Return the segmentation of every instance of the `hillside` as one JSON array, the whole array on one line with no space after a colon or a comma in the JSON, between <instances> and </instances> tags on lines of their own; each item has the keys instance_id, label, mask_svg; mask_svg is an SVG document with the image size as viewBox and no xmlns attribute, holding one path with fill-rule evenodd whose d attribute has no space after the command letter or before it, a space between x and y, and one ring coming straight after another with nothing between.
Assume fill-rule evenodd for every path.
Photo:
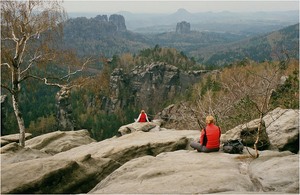
<instances>
[{"instance_id":1,"label":"hillside","mask_svg":"<svg viewBox=\"0 0 300 195\"><path fill-rule=\"evenodd\" d=\"M193 30L189 33L181 34L174 33L176 25L173 26L173 32L146 34L137 33L127 30L126 21L122 15L117 15L117 22L114 23L108 20L106 15L99 15L94 18L76 18L70 19L65 23L63 48L70 48L77 52L78 56L92 56L97 57L102 56L111 57L114 55L121 55L125 53L137 53L142 49L154 47L156 45L163 47L171 47L183 52L189 57L193 57L198 63L209 65L223 65L232 63L247 58L257 61L272 60L278 60L277 55L281 55L281 49L288 50L291 58L299 58L298 52L299 24L292 25L282 29L270 32L273 29L257 28L262 30L251 37L240 31L247 31L246 29L236 32L232 31L225 32L221 32L216 27L214 31L199 31ZM230 29L234 29L241 28L242 25L236 24L229 24ZM253 29L256 24L251 25L247 23L247 29ZM181 15L186 15L186 12L182 11ZM220 28L227 23L220 24ZM118 25L121 25L123 29L118 28ZM191 30L194 27L192 23Z\"/></svg>"},{"instance_id":2,"label":"hillside","mask_svg":"<svg viewBox=\"0 0 300 195\"><path fill-rule=\"evenodd\" d=\"M283 59L283 55L284 51L287 51L290 58L299 59L299 54L298 50L299 42L299 24L295 24L286 28L263 35L245 39L231 43L221 45L211 46L204 48L196 49L189 54L192 56L198 56L202 63L207 64L211 64L222 65L231 63L238 60L242 60L246 58L251 59L256 61L273 60L279 60Z\"/></svg>"}]
</instances>

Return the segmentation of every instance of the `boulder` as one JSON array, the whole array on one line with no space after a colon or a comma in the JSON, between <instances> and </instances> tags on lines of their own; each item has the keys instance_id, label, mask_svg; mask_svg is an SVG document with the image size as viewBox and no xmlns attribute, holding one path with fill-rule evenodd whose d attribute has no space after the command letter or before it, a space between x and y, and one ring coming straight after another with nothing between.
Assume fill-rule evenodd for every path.
<instances>
[{"instance_id":1,"label":"boulder","mask_svg":"<svg viewBox=\"0 0 300 195\"><path fill-rule=\"evenodd\" d=\"M222 193L239 194L265 192L290 193L299 193L299 187L296 183L300 181L297 169L296 160L300 155L283 155L278 152L272 155L272 159L268 156L264 157L265 152L260 159L242 159L236 158L240 155L232 155L219 152L215 153L200 153L193 151L179 150L181 151L163 153L157 156L146 156L135 159L128 162L115 171L93 188L89 193L102 194L195 194ZM282 163L279 168L273 170L269 169L276 163ZM288 161L283 162L286 159L293 159L292 164L295 167L290 167ZM280 185L269 190L268 185ZM286 169L286 173L276 173L276 171L282 171ZM268 167L267 171L262 168ZM288 178L287 174L290 174Z\"/></svg>"},{"instance_id":2,"label":"boulder","mask_svg":"<svg viewBox=\"0 0 300 195\"><path fill-rule=\"evenodd\" d=\"M35 149L25 148L22 147L18 144L14 142L13 142L11 143L10 143L1 148L1 161L2 165L16 163L33 159L49 157L51 155L41 151Z\"/></svg>"},{"instance_id":3,"label":"boulder","mask_svg":"<svg viewBox=\"0 0 300 195\"><path fill-rule=\"evenodd\" d=\"M179 194L188 193L192 194L201 193L259 193L263 192L274 193L299 193L299 173L297 163L299 155L288 152L268 151L263 151L258 159L249 158L245 149L243 155L222 153L222 151L214 153L199 153L189 147L189 143L199 137L199 131L185 130L169 130L165 129L161 131L149 132L138 131L125 135L83 145L52 155L44 153L44 157L35 149L23 148L14 143L3 148L0 156L24 150L25 154L38 157L16 162L2 163L1 170L1 193L5 194L10 193L41 193L67 193L72 194L89 193L173 193Z\"/></svg>"},{"instance_id":4,"label":"boulder","mask_svg":"<svg viewBox=\"0 0 300 195\"><path fill-rule=\"evenodd\" d=\"M69 150L69 149L94 142L95 142L95 140L91 138L89 132L86 130L79 130L77 131L57 131L46 134L39 136L36 137L26 141L25 146L32 149L36 149L53 155L61 152Z\"/></svg>"},{"instance_id":5,"label":"boulder","mask_svg":"<svg viewBox=\"0 0 300 195\"><path fill-rule=\"evenodd\" d=\"M2 166L1 171L2 180L1 185L1 193L4 194L8 193L13 194L42 194L67 193L71 194L84 192L92 188L98 180L97 179L105 174L104 168L109 168L110 164L115 165L108 159L93 159L88 154L85 158L69 160L55 157L42 158L15 163Z\"/></svg>"},{"instance_id":6,"label":"boulder","mask_svg":"<svg viewBox=\"0 0 300 195\"><path fill-rule=\"evenodd\" d=\"M263 119L265 123L266 129L266 131L270 140L270 143L273 149L277 149L281 151L286 150L293 151L291 152L297 153L299 150L299 110L287 109L276 108L276 109L268 113Z\"/></svg>"},{"instance_id":7,"label":"boulder","mask_svg":"<svg viewBox=\"0 0 300 195\"><path fill-rule=\"evenodd\" d=\"M299 194L299 155L292 155L292 153L287 151L283 152L267 151L261 151L260 157L251 162L249 168L249 175L253 182L259 187L258 191L277 193L295 193Z\"/></svg>"},{"instance_id":8,"label":"boulder","mask_svg":"<svg viewBox=\"0 0 300 195\"><path fill-rule=\"evenodd\" d=\"M199 131L176 131L167 130L155 132L144 132L140 131L117 138L116 137L104 140L100 142L93 142L86 145L79 146L63 152L54 155L49 157L33 159L11 164L2 164L1 174L2 182L1 193L85 193L89 191L108 175L125 163L135 158L147 155L151 155L155 156L163 152L168 152L187 148L191 140L199 135ZM43 145L37 141L34 147L44 149ZM41 142L47 143L47 139L41 139ZM60 142L56 142L56 145L61 148ZM56 134L56 139L60 140L60 136ZM52 148L56 146L51 144Z\"/></svg>"},{"instance_id":9,"label":"boulder","mask_svg":"<svg viewBox=\"0 0 300 195\"><path fill-rule=\"evenodd\" d=\"M228 131L224 134L221 135L221 142L223 143L227 140L233 139L231 140L240 139L241 139L244 145L248 146L253 147L254 143L255 143L258 130L259 122L261 121L258 119L254 120L242 125L240 125ZM262 126L262 130L259 141L258 145L258 149L260 150L267 149L269 146L269 139L266 133L264 123Z\"/></svg>"},{"instance_id":10,"label":"boulder","mask_svg":"<svg viewBox=\"0 0 300 195\"><path fill-rule=\"evenodd\" d=\"M7 144L14 142L18 143L19 142L19 138L20 134L12 134L3 136L0 137L1 147L6 145ZM25 140L29 139L33 136L32 135L31 133L25 133Z\"/></svg>"},{"instance_id":11,"label":"boulder","mask_svg":"<svg viewBox=\"0 0 300 195\"><path fill-rule=\"evenodd\" d=\"M276 109L268 113L263 117L262 131L259 142L258 147L260 150L269 149L273 149L277 150L282 151L288 150L294 153L298 153L299 149L299 110L287 109L276 108ZM259 123L259 119L256 119L245 124L240 125L228 131L220 137L222 142L231 139L242 139L244 144L248 146L253 146L255 141Z\"/></svg>"},{"instance_id":12,"label":"boulder","mask_svg":"<svg viewBox=\"0 0 300 195\"><path fill-rule=\"evenodd\" d=\"M150 122L145 122L143 123L137 122L122 126L118 129L118 131L119 135L123 135L138 131L141 131L146 132L150 131L155 128L156 131L159 131L160 127L154 123Z\"/></svg>"}]
</instances>

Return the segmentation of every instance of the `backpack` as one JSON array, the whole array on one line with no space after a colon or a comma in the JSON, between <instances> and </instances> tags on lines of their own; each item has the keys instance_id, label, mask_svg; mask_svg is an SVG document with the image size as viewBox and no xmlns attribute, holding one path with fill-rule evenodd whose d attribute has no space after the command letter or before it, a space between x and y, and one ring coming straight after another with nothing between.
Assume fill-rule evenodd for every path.
<instances>
[{"instance_id":1,"label":"backpack","mask_svg":"<svg viewBox=\"0 0 300 195\"><path fill-rule=\"evenodd\" d=\"M225 153L236 154L242 154L243 152L244 145L243 145L241 141L237 139L238 140L230 140L226 141L223 145L223 150Z\"/></svg>"}]
</instances>

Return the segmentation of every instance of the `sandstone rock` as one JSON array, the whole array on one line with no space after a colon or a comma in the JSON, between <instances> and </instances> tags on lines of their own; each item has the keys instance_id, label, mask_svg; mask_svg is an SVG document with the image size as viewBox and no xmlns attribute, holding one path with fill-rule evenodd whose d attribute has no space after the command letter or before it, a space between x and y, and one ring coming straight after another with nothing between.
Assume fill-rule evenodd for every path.
<instances>
[{"instance_id":1,"label":"sandstone rock","mask_svg":"<svg viewBox=\"0 0 300 195\"><path fill-rule=\"evenodd\" d=\"M156 114L155 118L163 121L162 126L168 129L174 129L172 128L179 129L200 129L197 119L194 115L189 106L188 103L182 103L178 104L172 104L163 109L162 111L157 114Z\"/></svg>"},{"instance_id":2,"label":"sandstone rock","mask_svg":"<svg viewBox=\"0 0 300 195\"><path fill-rule=\"evenodd\" d=\"M102 181L93 189L88 193L105 194L111 193L118 194L122 193L129 194L194 194L219 193L228 193L239 194L265 192L270 192L267 185L280 185L271 189L272 192L297 193L299 189L297 190L296 184L299 180L296 163L296 159L299 155L286 155L284 157L279 153L273 154L273 160L269 161L264 158L271 158L262 154L261 158L254 160L240 160L235 157L239 156L222 153L199 153L192 151L182 151L163 153L155 157L151 156L146 156L132 160L122 166ZM275 162L282 162L281 168L272 170L271 169ZM289 162L283 162L284 158L293 159L292 167L288 166ZM279 170L286 170L286 173L275 173ZM252 183L257 180L263 181L259 183ZM290 178L286 175L291 172ZM268 167L267 171L262 168ZM276 158L277 155L280 160L278 161ZM250 163L250 168L250 173L248 167ZM267 176L260 177L265 174ZM285 177L282 180L281 176Z\"/></svg>"},{"instance_id":3,"label":"sandstone rock","mask_svg":"<svg viewBox=\"0 0 300 195\"><path fill-rule=\"evenodd\" d=\"M12 164L4 164L1 169L2 183L1 193L86 193L109 174L126 162L138 157L149 155L155 156L163 152L173 151L187 148L190 139L198 135L199 131L170 131L169 130L156 132L136 132L117 138L113 138L76 147L66 151L62 152L50 157L34 159ZM44 145L36 140L35 145L38 148ZM54 134L58 140L60 135Z\"/></svg>"},{"instance_id":4,"label":"sandstone rock","mask_svg":"<svg viewBox=\"0 0 300 195\"><path fill-rule=\"evenodd\" d=\"M245 157L246 151L241 155L233 155L220 152L207 154L194 151L185 151L189 148L189 141L199 138L199 131L185 130L165 130L154 132L137 131L117 138L116 137L76 147L52 156L39 156L36 152L37 159L30 159L20 162L2 163L1 172L2 182L1 193L86 193L93 189L90 193L187 193L191 194L202 193L233 193L237 194L246 193L271 192L282 193L299 193L299 173L296 166L299 155L292 155L288 152L266 151L261 152L260 157L255 160ZM2 155L9 154L23 150L19 145L13 144L4 147ZM23 157L27 154L32 155L36 150L27 148Z\"/></svg>"},{"instance_id":5,"label":"sandstone rock","mask_svg":"<svg viewBox=\"0 0 300 195\"><path fill-rule=\"evenodd\" d=\"M266 127L266 131L270 140L271 146L276 149L279 149L280 151L285 150L289 150L295 153L299 152L299 110L286 109L276 108L276 109L268 113L263 119L265 122Z\"/></svg>"},{"instance_id":6,"label":"sandstone rock","mask_svg":"<svg viewBox=\"0 0 300 195\"><path fill-rule=\"evenodd\" d=\"M176 33L182 34L189 33L190 31L190 23L186 22L187 21L184 21L177 23L176 28Z\"/></svg>"},{"instance_id":7,"label":"sandstone rock","mask_svg":"<svg viewBox=\"0 0 300 195\"><path fill-rule=\"evenodd\" d=\"M146 65L137 67L127 74L123 69L115 69L110 78L110 87L111 95L104 103L104 108L109 112L113 112L118 109L122 109L130 103L146 110L152 110L161 109L159 104L156 102L163 102L166 98L171 99L186 91L190 86L200 80L201 76L206 72L185 72L172 65L160 62L156 62ZM125 93L129 96L124 96L124 94L120 100L120 95Z\"/></svg>"},{"instance_id":8,"label":"sandstone rock","mask_svg":"<svg viewBox=\"0 0 300 195\"><path fill-rule=\"evenodd\" d=\"M251 121L248 123L241 125L238 126L228 131L224 134L221 135L221 141L222 143L226 141L226 140L235 139L239 139L243 140L243 144L247 146L253 147L254 143L255 143L258 129L259 123L259 119L254 119L256 120ZM269 146L269 140L267 134L265 133L265 129L264 125L262 126L263 130L260 136L258 147L259 150L267 149Z\"/></svg>"},{"instance_id":9,"label":"sandstone rock","mask_svg":"<svg viewBox=\"0 0 300 195\"><path fill-rule=\"evenodd\" d=\"M72 148L91 143L96 141L89 136L89 132L86 130L79 130L77 131L57 131L39 136L26 141L25 146L32 149L36 149L50 154L55 154L61 152L66 151Z\"/></svg>"},{"instance_id":10,"label":"sandstone rock","mask_svg":"<svg viewBox=\"0 0 300 195\"><path fill-rule=\"evenodd\" d=\"M296 153L299 151L299 110L285 109L278 108L266 114L263 118L263 132L260 137L260 140L258 148L261 150L266 149L274 149L282 151L287 150ZM222 142L231 139L242 139L244 144L248 146L253 146L255 140L258 127L259 123L259 118L246 124L240 125L228 131L220 137Z\"/></svg>"},{"instance_id":11,"label":"sandstone rock","mask_svg":"<svg viewBox=\"0 0 300 195\"><path fill-rule=\"evenodd\" d=\"M57 113L56 117L57 125L58 129L63 130L68 130L66 131L74 130L75 126L75 124L74 120L72 116L72 109L70 97L70 88L64 87L62 87L57 93L55 98L56 100L56 105Z\"/></svg>"},{"instance_id":12,"label":"sandstone rock","mask_svg":"<svg viewBox=\"0 0 300 195\"><path fill-rule=\"evenodd\" d=\"M49 157L51 155L41 151L35 149L25 148L22 147L18 144L14 142L8 144L1 148L1 164L4 165L9 164L16 163L33 159Z\"/></svg>"},{"instance_id":13,"label":"sandstone rock","mask_svg":"<svg viewBox=\"0 0 300 195\"><path fill-rule=\"evenodd\" d=\"M299 194L299 155L291 155L291 153L285 152L277 153L279 152L266 151L262 151L260 157L255 160L250 164L249 169L249 174L253 181L259 187L259 191L277 193L294 193Z\"/></svg>"},{"instance_id":14,"label":"sandstone rock","mask_svg":"<svg viewBox=\"0 0 300 195\"><path fill-rule=\"evenodd\" d=\"M95 159L91 158L82 162L76 159L72 160L66 160L63 158L47 157L49 158L43 158L2 166L1 173L2 178L1 189L1 193L12 193L31 194L35 193L39 194L46 193L48 194L53 193L78 193L86 191L95 185L97 178L105 174L104 168L108 168L111 162L107 159Z\"/></svg>"},{"instance_id":15,"label":"sandstone rock","mask_svg":"<svg viewBox=\"0 0 300 195\"><path fill-rule=\"evenodd\" d=\"M116 14L112 14L111 16L110 14L109 21L109 22L113 23L117 28L117 31L126 31L127 29L126 30L125 20L123 16L121 15Z\"/></svg>"},{"instance_id":16,"label":"sandstone rock","mask_svg":"<svg viewBox=\"0 0 300 195\"><path fill-rule=\"evenodd\" d=\"M137 122L133 123L126 125L120 127L118 131L120 135L123 135L138 131L148 132L149 131L153 129L158 126L157 125L156 124L151 122L147 122L143 123L142 123ZM158 131L159 131L159 127L158 127Z\"/></svg>"},{"instance_id":17,"label":"sandstone rock","mask_svg":"<svg viewBox=\"0 0 300 195\"><path fill-rule=\"evenodd\" d=\"M7 144L14 142L17 142L18 144L19 140L19 135L21 134L11 134L9 135L1 136L0 139L1 143L1 147L6 145ZM31 133L25 133L25 140L29 139L33 136L32 135Z\"/></svg>"},{"instance_id":18,"label":"sandstone rock","mask_svg":"<svg viewBox=\"0 0 300 195\"><path fill-rule=\"evenodd\" d=\"M108 22L108 18L107 15L98 15L94 18L97 20L103 22Z\"/></svg>"}]
</instances>

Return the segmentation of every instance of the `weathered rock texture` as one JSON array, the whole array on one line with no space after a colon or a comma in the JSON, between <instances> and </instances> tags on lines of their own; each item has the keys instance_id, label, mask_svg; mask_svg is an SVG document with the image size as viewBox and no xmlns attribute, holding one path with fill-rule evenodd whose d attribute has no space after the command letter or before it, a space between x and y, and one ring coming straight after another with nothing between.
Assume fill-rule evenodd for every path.
<instances>
[{"instance_id":1,"label":"weathered rock texture","mask_svg":"<svg viewBox=\"0 0 300 195\"><path fill-rule=\"evenodd\" d=\"M33 149L35 149L51 154L56 154L65 151L69 150L72 148L88 144L94 142L95 142L95 140L91 138L89 132L86 130L80 130L76 131L57 131L39 136L26 141L25 143L26 147Z\"/></svg>"},{"instance_id":2,"label":"weathered rock texture","mask_svg":"<svg viewBox=\"0 0 300 195\"><path fill-rule=\"evenodd\" d=\"M56 97L56 103L57 113L56 117L57 123L57 128L60 130L68 130L66 131L74 130L75 124L74 120L72 116L72 107L70 97L70 89L65 87L62 87L57 93L55 99Z\"/></svg>"},{"instance_id":3,"label":"weathered rock texture","mask_svg":"<svg viewBox=\"0 0 300 195\"><path fill-rule=\"evenodd\" d=\"M190 142L199 138L199 131L187 130L168 130L161 128L154 131L149 125L160 125L154 123L134 123L126 126L136 130L119 137L115 137L98 142L89 139L85 130L79 131L76 137L74 131L53 133L25 141L29 148L23 148L14 143L4 146L1 150L1 166L1 193L31 193L68 193L72 194L76 193L131 194L151 193L167 194L232 193L236 194L255 193L299 193L299 154L294 154L288 151L283 152L266 150L261 152L258 159L250 159L246 149L243 154L228 154L221 151L214 153L199 153L189 147ZM78 142L85 145L78 146ZM252 149L248 148L252 153Z\"/></svg>"},{"instance_id":4,"label":"weathered rock texture","mask_svg":"<svg viewBox=\"0 0 300 195\"><path fill-rule=\"evenodd\" d=\"M271 147L277 149L281 151L285 150L289 150L293 152L298 152L299 150L299 110L286 109L282 109L278 108L268 113L263 119L265 123L266 129L266 131L270 140Z\"/></svg>"},{"instance_id":5,"label":"weathered rock texture","mask_svg":"<svg viewBox=\"0 0 300 195\"><path fill-rule=\"evenodd\" d=\"M39 150L28 148L24 148L22 147L18 144L14 142L9 144L8 144L1 148L1 161L2 165L8 165L14 163L22 162L23 161L27 161L33 159L42 158L51 156L51 155Z\"/></svg>"},{"instance_id":6,"label":"weathered rock texture","mask_svg":"<svg viewBox=\"0 0 300 195\"><path fill-rule=\"evenodd\" d=\"M299 173L297 165L299 155L273 153L271 157L266 151L262 158L254 160L236 160L237 155L221 153L211 153L207 154L180 150L181 151L163 153L155 157L151 156L146 156L132 160L122 166L97 185L90 193L105 194L111 193L116 194L189 194L224 193L235 193L240 194L260 192L295 193L299 192ZM273 171L272 169L273 164L279 164ZM284 161L288 159L291 161Z\"/></svg>"},{"instance_id":7,"label":"weathered rock texture","mask_svg":"<svg viewBox=\"0 0 300 195\"><path fill-rule=\"evenodd\" d=\"M141 122L143 123L137 122L122 126L118 129L118 132L120 136L128 134L139 131L146 132L162 131L161 130L160 125L161 127L161 121L159 120L154 120L151 122Z\"/></svg>"},{"instance_id":8,"label":"weathered rock texture","mask_svg":"<svg viewBox=\"0 0 300 195\"><path fill-rule=\"evenodd\" d=\"M13 142L18 143L19 143L19 138L20 134L10 134L12 135L8 135L2 136L0 137L1 147ZM29 133L25 133L25 140L30 139L32 136L33 135Z\"/></svg>"},{"instance_id":9,"label":"weathered rock texture","mask_svg":"<svg viewBox=\"0 0 300 195\"><path fill-rule=\"evenodd\" d=\"M288 150L297 154L299 150L299 110L285 109L277 108L266 115L263 119L263 128L266 133L262 134L260 139L259 148L262 149L276 149L280 151ZM256 136L259 122L258 118L246 124L237 126L233 129L228 131L221 136L221 141L232 139L242 139L245 145L252 147L254 143Z\"/></svg>"},{"instance_id":10,"label":"weathered rock texture","mask_svg":"<svg viewBox=\"0 0 300 195\"><path fill-rule=\"evenodd\" d=\"M184 21L177 23L176 28L176 33L181 34L189 33L190 31L190 23L186 22L187 21Z\"/></svg>"},{"instance_id":11,"label":"weathered rock texture","mask_svg":"<svg viewBox=\"0 0 300 195\"><path fill-rule=\"evenodd\" d=\"M158 62L143 66L137 67L129 73L125 73L124 69L115 69L110 78L110 87L111 95L108 100L104 104L105 110L112 112L118 109L122 109L130 104L135 107L142 108L146 110L150 109L154 111L161 108L160 102L162 102L167 99L171 99L186 91L191 85L198 81L205 72L201 71L184 72L180 70L175 66Z\"/></svg>"},{"instance_id":12,"label":"weathered rock texture","mask_svg":"<svg viewBox=\"0 0 300 195\"><path fill-rule=\"evenodd\" d=\"M158 132L139 132L133 133L117 138L112 138L99 142L95 142L74 148L68 151L62 152L50 157L40 158L9 164L2 164L1 170L2 184L1 193L84 193L89 191L109 174L126 162L138 157L149 155L155 156L163 152L173 151L183 149L187 147L191 139L198 135L199 131L160 131Z\"/></svg>"},{"instance_id":13,"label":"weathered rock texture","mask_svg":"<svg viewBox=\"0 0 300 195\"><path fill-rule=\"evenodd\" d=\"M194 114L191 110L191 109L188 103L181 103L179 104L172 104L163 109L162 111L156 114L155 119L159 119L162 120L162 127L164 127L168 129L200 129L200 127Z\"/></svg>"}]
</instances>

